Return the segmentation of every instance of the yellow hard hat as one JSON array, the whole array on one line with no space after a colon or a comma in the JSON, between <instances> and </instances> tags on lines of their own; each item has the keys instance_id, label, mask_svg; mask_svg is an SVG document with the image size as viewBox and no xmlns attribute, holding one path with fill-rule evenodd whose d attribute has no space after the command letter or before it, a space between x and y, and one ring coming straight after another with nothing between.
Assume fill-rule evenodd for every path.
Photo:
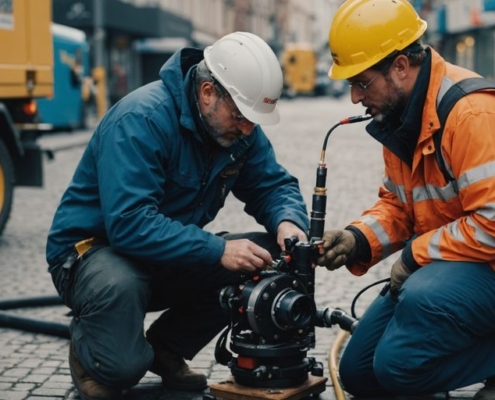
<instances>
[{"instance_id":1,"label":"yellow hard hat","mask_svg":"<svg viewBox=\"0 0 495 400\"><path fill-rule=\"evenodd\" d=\"M328 73L329 77L335 79L347 79L360 73L377 63L395 51L403 49L421 37L427 28L427 23L419 17L411 4L406 0L346 0L335 14L329 34L329 45L333 59L333 63Z\"/></svg>"}]
</instances>

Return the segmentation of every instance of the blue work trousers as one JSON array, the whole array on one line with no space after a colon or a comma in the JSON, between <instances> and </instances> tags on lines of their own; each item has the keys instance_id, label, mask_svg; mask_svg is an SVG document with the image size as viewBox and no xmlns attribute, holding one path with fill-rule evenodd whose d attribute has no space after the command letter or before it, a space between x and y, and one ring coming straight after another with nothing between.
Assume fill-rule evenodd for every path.
<instances>
[{"instance_id":1,"label":"blue work trousers","mask_svg":"<svg viewBox=\"0 0 495 400\"><path fill-rule=\"evenodd\" d=\"M388 294L378 297L362 316L343 353L339 368L341 380L345 390L355 396L370 397L381 397L391 395L425 395L452 390L482 381L488 377L495 376L495 273L488 264L463 262L434 262L413 273L404 283L397 299Z\"/></svg>"},{"instance_id":2,"label":"blue work trousers","mask_svg":"<svg viewBox=\"0 0 495 400\"><path fill-rule=\"evenodd\" d=\"M68 278L63 276L63 268L56 266L50 269L55 285L67 306L72 309L74 316L70 325L71 341L78 359L84 368L93 378L106 385L122 389L128 388L138 383L148 370L154 358L154 352L144 336L144 320L147 312L164 311L153 324L158 330L162 344L172 352L190 360L230 322L230 315L220 307L219 292L223 287L238 283L241 275L228 270L219 265L193 265L186 267L175 267L171 265L150 265L114 252L110 247L97 245L86 253L73 267ZM227 240L247 238L270 251L274 258L280 256L280 250L274 237L266 233L229 234L223 235Z\"/></svg>"}]
</instances>

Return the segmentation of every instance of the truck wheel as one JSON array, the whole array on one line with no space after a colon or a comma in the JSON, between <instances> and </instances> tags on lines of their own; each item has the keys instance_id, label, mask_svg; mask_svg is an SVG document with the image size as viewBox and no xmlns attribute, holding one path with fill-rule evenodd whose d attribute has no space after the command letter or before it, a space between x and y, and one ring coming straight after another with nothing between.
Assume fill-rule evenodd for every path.
<instances>
[{"instance_id":1,"label":"truck wheel","mask_svg":"<svg viewBox=\"0 0 495 400\"><path fill-rule=\"evenodd\" d=\"M13 165L11 157L4 142L0 138L0 234L2 233L9 218L11 210L13 199L14 184L15 178Z\"/></svg>"}]
</instances>

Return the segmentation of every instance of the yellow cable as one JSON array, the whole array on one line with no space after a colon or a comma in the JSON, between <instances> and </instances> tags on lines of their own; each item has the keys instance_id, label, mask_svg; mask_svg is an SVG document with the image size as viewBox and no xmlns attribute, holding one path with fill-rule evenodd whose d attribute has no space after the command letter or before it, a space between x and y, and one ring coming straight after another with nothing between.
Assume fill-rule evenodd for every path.
<instances>
[{"instance_id":1,"label":"yellow cable","mask_svg":"<svg viewBox=\"0 0 495 400\"><path fill-rule=\"evenodd\" d=\"M344 392L340 385L338 377L338 359L343 345L345 341L349 336L349 332L342 330L340 330L331 348L328 359L328 366L330 375L334 388L337 400L347 400Z\"/></svg>"}]
</instances>

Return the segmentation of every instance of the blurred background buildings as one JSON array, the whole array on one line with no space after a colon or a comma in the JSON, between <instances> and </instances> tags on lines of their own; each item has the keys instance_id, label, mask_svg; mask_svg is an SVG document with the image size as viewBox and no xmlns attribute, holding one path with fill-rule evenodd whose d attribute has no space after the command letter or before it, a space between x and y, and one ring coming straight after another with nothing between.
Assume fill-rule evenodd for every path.
<instances>
[{"instance_id":1,"label":"blurred background buildings","mask_svg":"<svg viewBox=\"0 0 495 400\"><path fill-rule=\"evenodd\" d=\"M102 67L106 74L109 100L111 104L130 91L157 78L160 67L174 51L186 45L203 48L229 32L240 30L253 32L265 39L279 56L282 61L286 47L294 45L310 49L315 53L317 66L314 74L323 76L331 61L327 45L328 30L335 10L342 4L343 0L112 0L52 0L54 22L76 28L85 32L90 47L90 63L92 67ZM489 78L495 77L495 0L411 0L412 4L429 25L426 42L441 51L447 60L472 69Z\"/></svg>"}]
</instances>

